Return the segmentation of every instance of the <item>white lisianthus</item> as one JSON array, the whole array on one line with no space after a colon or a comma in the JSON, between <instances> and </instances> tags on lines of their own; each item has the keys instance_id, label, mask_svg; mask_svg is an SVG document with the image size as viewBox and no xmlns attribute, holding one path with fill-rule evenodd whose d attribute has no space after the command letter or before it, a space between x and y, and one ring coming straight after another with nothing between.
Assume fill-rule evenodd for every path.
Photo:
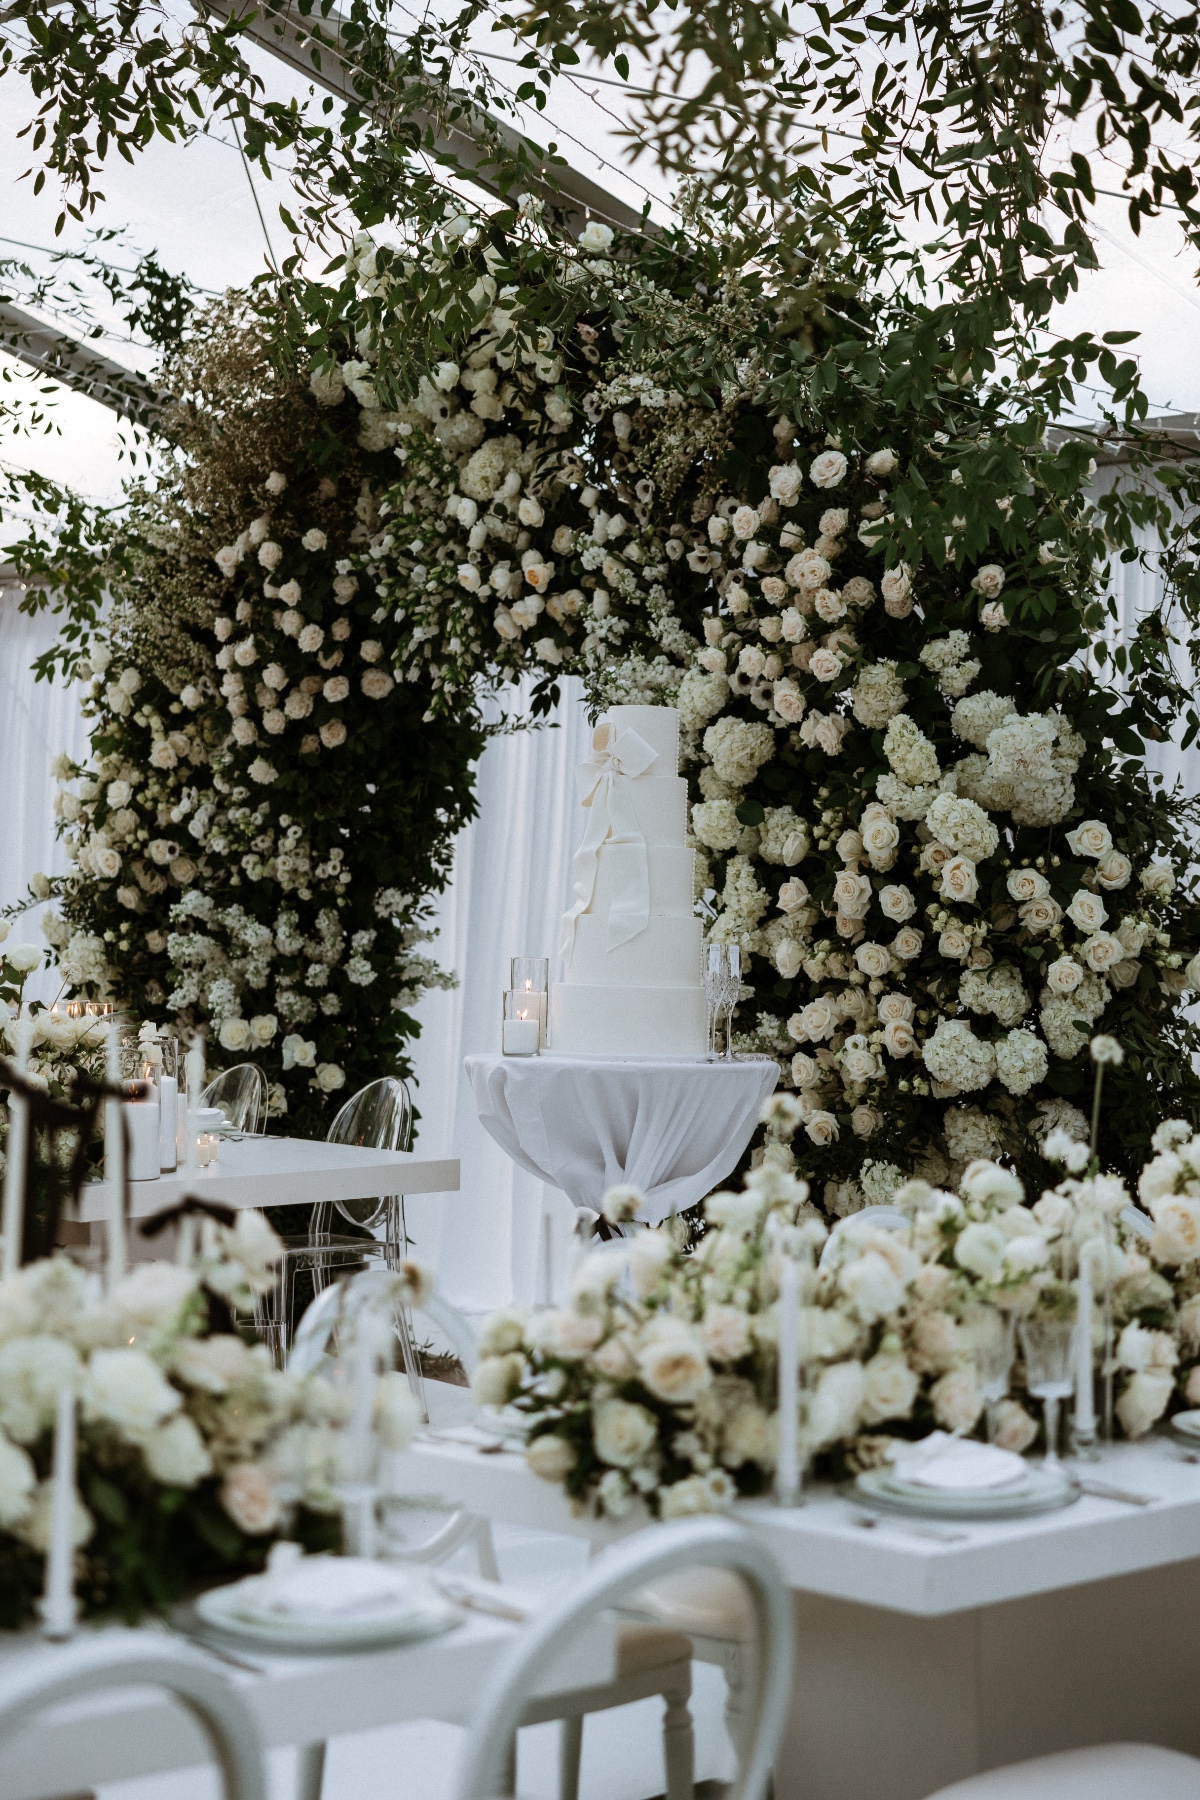
<instances>
[{"instance_id":1,"label":"white lisianthus","mask_svg":"<svg viewBox=\"0 0 1200 1800\"><path fill-rule=\"evenodd\" d=\"M904 1301L905 1284L881 1254L875 1251L869 1251L844 1265L839 1274L839 1287L863 1324L870 1325L896 1312Z\"/></svg>"},{"instance_id":2,"label":"white lisianthus","mask_svg":"<svg viewBox=\"0 0 1200 1800\"><path fill-rule=\"evenodd\" d=\"M187 1338L180 1344L173 1357L172 1368L176 1376L188 1386L215 1395L224 1394L248 1376L253 1366L249 1347L239 1338L232 1334L216 1334L206 1338Z\"/></svg>"},{"instance_id":3,"label":"white lisianthus","mask_svg":"<svg viewBox=\"0 0 1200 1800\"><path fill-rule=\"evenodd\" d=\"M794 463L773 466L769 471L768 481L770 495L781 505L789 508L795 505L801 491L803 478L800 468Z\"/></svg>"},{"instance_id":4,"label":"white lisianthus","mask_svg":"<svg viewBox=\"0 0 1200 1800\"><path fill-rule=\"evenodd\" d=\"M599 221L593 220L588 222L578 241L580 249L587 254L592 255L604 256L608 254L614 239L614 233L611 228Z\"/></svg>"}]
</instances>

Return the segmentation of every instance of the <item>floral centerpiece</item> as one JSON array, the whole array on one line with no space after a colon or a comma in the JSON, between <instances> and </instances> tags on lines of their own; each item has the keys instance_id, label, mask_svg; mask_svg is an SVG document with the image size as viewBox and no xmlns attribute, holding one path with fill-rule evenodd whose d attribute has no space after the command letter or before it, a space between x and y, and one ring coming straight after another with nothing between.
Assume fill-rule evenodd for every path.
<instances>
[{"instance_id":1,"label":"floral centerpiece","mask_svg":"<svg viewBox=\"0 0 1200 1800\"><path fill-rule=\"evenodd\" d=\"M577 1266L567 1305L530 1314L512 1308L494 1315L485 1328L474 1391L488 1405L511 1405L528 1420L527 1463L582 1504L619 1518L640 1498L661 1519L718 1508L768 1486L776 1454L780 1275L784 1256L799 1261L799 1354L802 1372L801 1442L820 1471L845 1474L888 1458L895 1439L921 1437L935 1426L965 1434L983 1430L985 1409L972 1350L971 1317L978 1308L998 1308L1014 1322L1038 1313L1074 1313L1081 1256L1091 1263L1097 1300L1091 1326L1100 1364L1105 1360L1106 1312L1118 1427L1129 1437L1142 1436L1171 1406L1200 1402L1200 1139L1186 1122L1168 1121L1155 1134L1156 1155L1140 1178L1141 1213L1120 1177L1099 1172L1086 1144L1059 1127L1046 1146L1064 1176L1030 1203L1015 1172L991 1160L975 1159L953 1193L915 1177L895 1189L892 1218L850 1217L830 1232L802 1180L781 1164L779 1141L801 1123L798 1101L784 1094L763 1109L773 1143L740 1192L715 1193L705 1204L708 1229L692 1251L667 1226L591 1252ZM1022 1452L1039 1436L1017 1360L1009 1394L991 1409L990 1435L1000 1446ZM641 1196L615 1188L604 1203L613 1219L632 1218Z\"/></svg>"},{"instance_id":2,"label":"floral centerpiece","mask_svg":"<svg viewBox=\"0 0 1200 1800\"><path fill-rule=\"evenodd\" d=\"M57 1395L65 1385L78 1393L80 1424L76 1519L77 1593L87 1613L117 1612L131 1621L147 1610L163 1610L190 1591L262 1566L269 1544L285 1525L311 1547L334 1547L341 1540L335 1482L337 1427L346 1410L343 1398L325 1377L299 1378L274 1368L267 1350L238 1333L233 1319L272 1283L280 1242L261 1215L243 1210L229 1228L203 1220L204 1247L191 1268L157 1261L137 1265L105 1294L94 1279L61 1254L29 1265L0 1286L0 1625L14 1629L31 1619L49 1536L49 1466ZM382 1383L376 1422L399 1437L412 1425L402 1376L403 1395Z\"/></svg>"}]
</instances>

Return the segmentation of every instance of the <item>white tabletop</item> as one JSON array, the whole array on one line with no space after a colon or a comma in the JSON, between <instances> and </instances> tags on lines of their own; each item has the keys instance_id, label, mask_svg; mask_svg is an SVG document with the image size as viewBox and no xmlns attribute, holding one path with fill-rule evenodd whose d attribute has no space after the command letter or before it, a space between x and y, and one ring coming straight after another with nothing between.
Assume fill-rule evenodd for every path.
<instances>
[{"instance_id":1,"label":"white tabletop","mask_svg":"<svg viewBox=\"0 0 1200 1800\"><path fill-rule=\"evenodd\" d=\"M190 1172L182 1168L153 1181L130 1183L131 1215L142 1218L176 1203L190 1193L233 1207L263 1207L451 1191L459 1187L459 1160L286 1137L249 1137L221 1141L219 1162ZM84 1185L79 1216L86 1221L103 1219L107 1215L108 1189L103 1181Z\"/></svg>"},{"instance_id":2,"label":"white tabletop","mask_svg":"<svg viewBox=\"0 0 1200 1800\"><path fill-rule=\"evenodd\" d=\"M851 1491L816 1486L799 1509L781 1510L769 1501L738 1501L731 1516L767 1539L791 1588L925 1617L953 1613L1200 1557L1200 1466L1188 1465L1168 1439L1116 1446L1083 1476L1155 1498L1147 1507L1085 1496L1061 1511L989 1524L891 1519L867 1530L855 1521L869 1515ZM618 1523L575 1512L560 1488L530 1474L518 1450L482 1455L477 1447L445 1438L421 1437L395 1460L394 1478L412 1491L435 1493L493 1517L520 1525L582 1535L601 1545L645 1526L650 1518L640 1506ZM906 1526L922 1523L945 1537L920 1537Z\"/></svg>"},{"instance_id":3,"label":"white tabletop","mask_svg":"<svg viewBox=\"0 0 1200 1800\"><path fill-rule=\"evenodd\" d=\"M460 1626L442 1635L395 1648L323 1657L264 1655L252 1646L234 1653L259 1667L255 1673L218 1659L215 1664L241 1690L254 1715L264 1747L304 1745L407 1720L426 1718L462 1723L468 1719L484 1682L521 1627L471 1612ZM6 1800L33 1800L48 1793L90 1791L97 1785L207 1763L212 1757L199 1727L183 1709L152 1690L133 1690L58 1707L0 1754L0 1791ZM542 1692L597 1685L613 1679L615 1627L603 1616L574 1637ZM0 1637L0 1668L13 1656L48 1653L42 1639L31 1632Z\"/></svg>"}]
</instances>

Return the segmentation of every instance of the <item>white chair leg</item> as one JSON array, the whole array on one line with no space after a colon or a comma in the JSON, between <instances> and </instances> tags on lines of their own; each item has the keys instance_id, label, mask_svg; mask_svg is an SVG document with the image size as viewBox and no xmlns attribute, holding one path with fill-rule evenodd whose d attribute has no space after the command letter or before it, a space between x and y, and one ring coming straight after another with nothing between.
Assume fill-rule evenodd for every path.
<instances>
[{"instance_id":1,"label":"white chair leg","mask_svg":"<svg viewBox=\"0 0 1200 1800\"><path fill-rule=\"evenodd\" d=\"M476 1554L480 1578L490 1581L499 1581L501 1577L495 1550L491 1522L487 1517L479 1516L475 1525Z\"/></svg>"},{"instance_id":2,"label":"white chair leg","mask_svg":"<svg viewBox=\"0 0 1200 1800\"><path fill-rule=\"evenodd\" d=\"M296 1800L321 1800L326 1756L326 1742L319 1742L300 1747L298 1752L297 1767Z\"/></svg>"},{"instance_id":3,"label":"white chair leg","mask_svg":"<svg viewBox=\"0 0 1200 1800\"><path fill-rule=\"evenodd\" d=\"M584 1714L565 1717L560 1725L559 1760L559 1800L578 1800L583 1738Z\"/></svg>"},{"instance_id":4,"label":"white chair leg","mask_svg":"<svg viewBox=\"0 0 1200 1800\"><path fill-rule=\"evenodd\" d=\"M694 1800L694 1738L692 1717L689 1704L690 1684L689 1689L664 1694L663 1743L666 1783L664 1800Z\"/></svg>"},{"instance_id":5,"label":"white chair leg","mask_svg":"<svg viewBox=\"0 0 1200 1800\"><path fill-rule=\"evenodd\" d=\"M736 1759L740 1763L745 1753L747 1668L745 1646L730 1643L722 1659L726 1683L725 1724Z\"/></svg>"}]
</instances>

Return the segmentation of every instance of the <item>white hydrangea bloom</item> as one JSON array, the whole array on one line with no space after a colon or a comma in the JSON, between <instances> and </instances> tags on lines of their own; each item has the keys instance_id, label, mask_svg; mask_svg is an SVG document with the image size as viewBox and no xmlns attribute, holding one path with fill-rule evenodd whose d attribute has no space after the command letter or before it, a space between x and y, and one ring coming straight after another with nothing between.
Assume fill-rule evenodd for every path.
<instances>
[{"instance_id":1,"label":"white hydrangea bloom","mask_svg":"<svg viewBox=\"0 0 1200 1800\"><path fill-rule=\"evenodd\" d=\"M974 801L946 793L938 796L930 805L925 821L934 838L957 854L979 863L996 853L1000 834L983 809Z\"/></svg>"},{"instance_id":2,"label":"white hydrangea bloom","mask_svg":"<svg viewBox=\"0 0 1200 1800\"><path fill-rule=\"evenodd\" d=\"M995 1052L991 1044L976 1038L969 1024L962 1021L943 1018L923 1046L923 1062L933 1080L957 1092L974 1091L988 1086L996 1071Z\"/></svg>"},{"instance_id":3,"label":"white hydrangea bloom","mask_svg":"<svg viewBox=\"0 0 1200 1800\"><path fill-rule=\"evenodd\" d=\"M889 659L865 666L851 690L851 708L857 720L869 729L883 729L905 705L907 698L904 686L896 675L896 663Z\"/></svg>"},{"instance_id":4,"label":"white hydrangea bloom","mask_svg":"<svg viewBox=\"0 0 1200 1800\"><path fill-rule=\"evenodd\" d=\"M985 970L969 969L962 976L959 986L959 1002L976 1014L993 1016L1005 1027L1015 1026L1030 1008L1031 1000L1016 970L1007 963Z\"/></svg>"},{"instance_id":5,"label":"white hydrangea bloom","mask_svg":"<svg viewBox=\"0 0 1200 1800\"><path fill-rule=\"evenodd\" d=\"M914 787L939 781L941 772L934 747L907 714L899 713L889 722L884 743L884 754L894 774L908 785Z\"/></svg>"},{"instance_id":6,"label":"white hydrangea bloom","mask_svg":"<svg viewBox=\"0 0 1200 1800\"><path fill-rule=\"evenodd\" d=\"M1013 1029L996 1047L996 1071L1000 1080L1010 1093L1019 1097L1044 1080L1048 1066L1048 1053L1045 1045L1031 1030Z\"/></svg>"},{"instance_id":7,"label":"white hydrangea bloom","mask_svg":"<svg viewBox=\"0 0 1200 1800\"><path fill-rule=\"evenodd\" d=\"M769 726L740 720L728 715L708 728L704 735L703 746L720 778L742 788L753 780L759 769L775 755L775 734Z\"/></svg>"}]
</instances>

